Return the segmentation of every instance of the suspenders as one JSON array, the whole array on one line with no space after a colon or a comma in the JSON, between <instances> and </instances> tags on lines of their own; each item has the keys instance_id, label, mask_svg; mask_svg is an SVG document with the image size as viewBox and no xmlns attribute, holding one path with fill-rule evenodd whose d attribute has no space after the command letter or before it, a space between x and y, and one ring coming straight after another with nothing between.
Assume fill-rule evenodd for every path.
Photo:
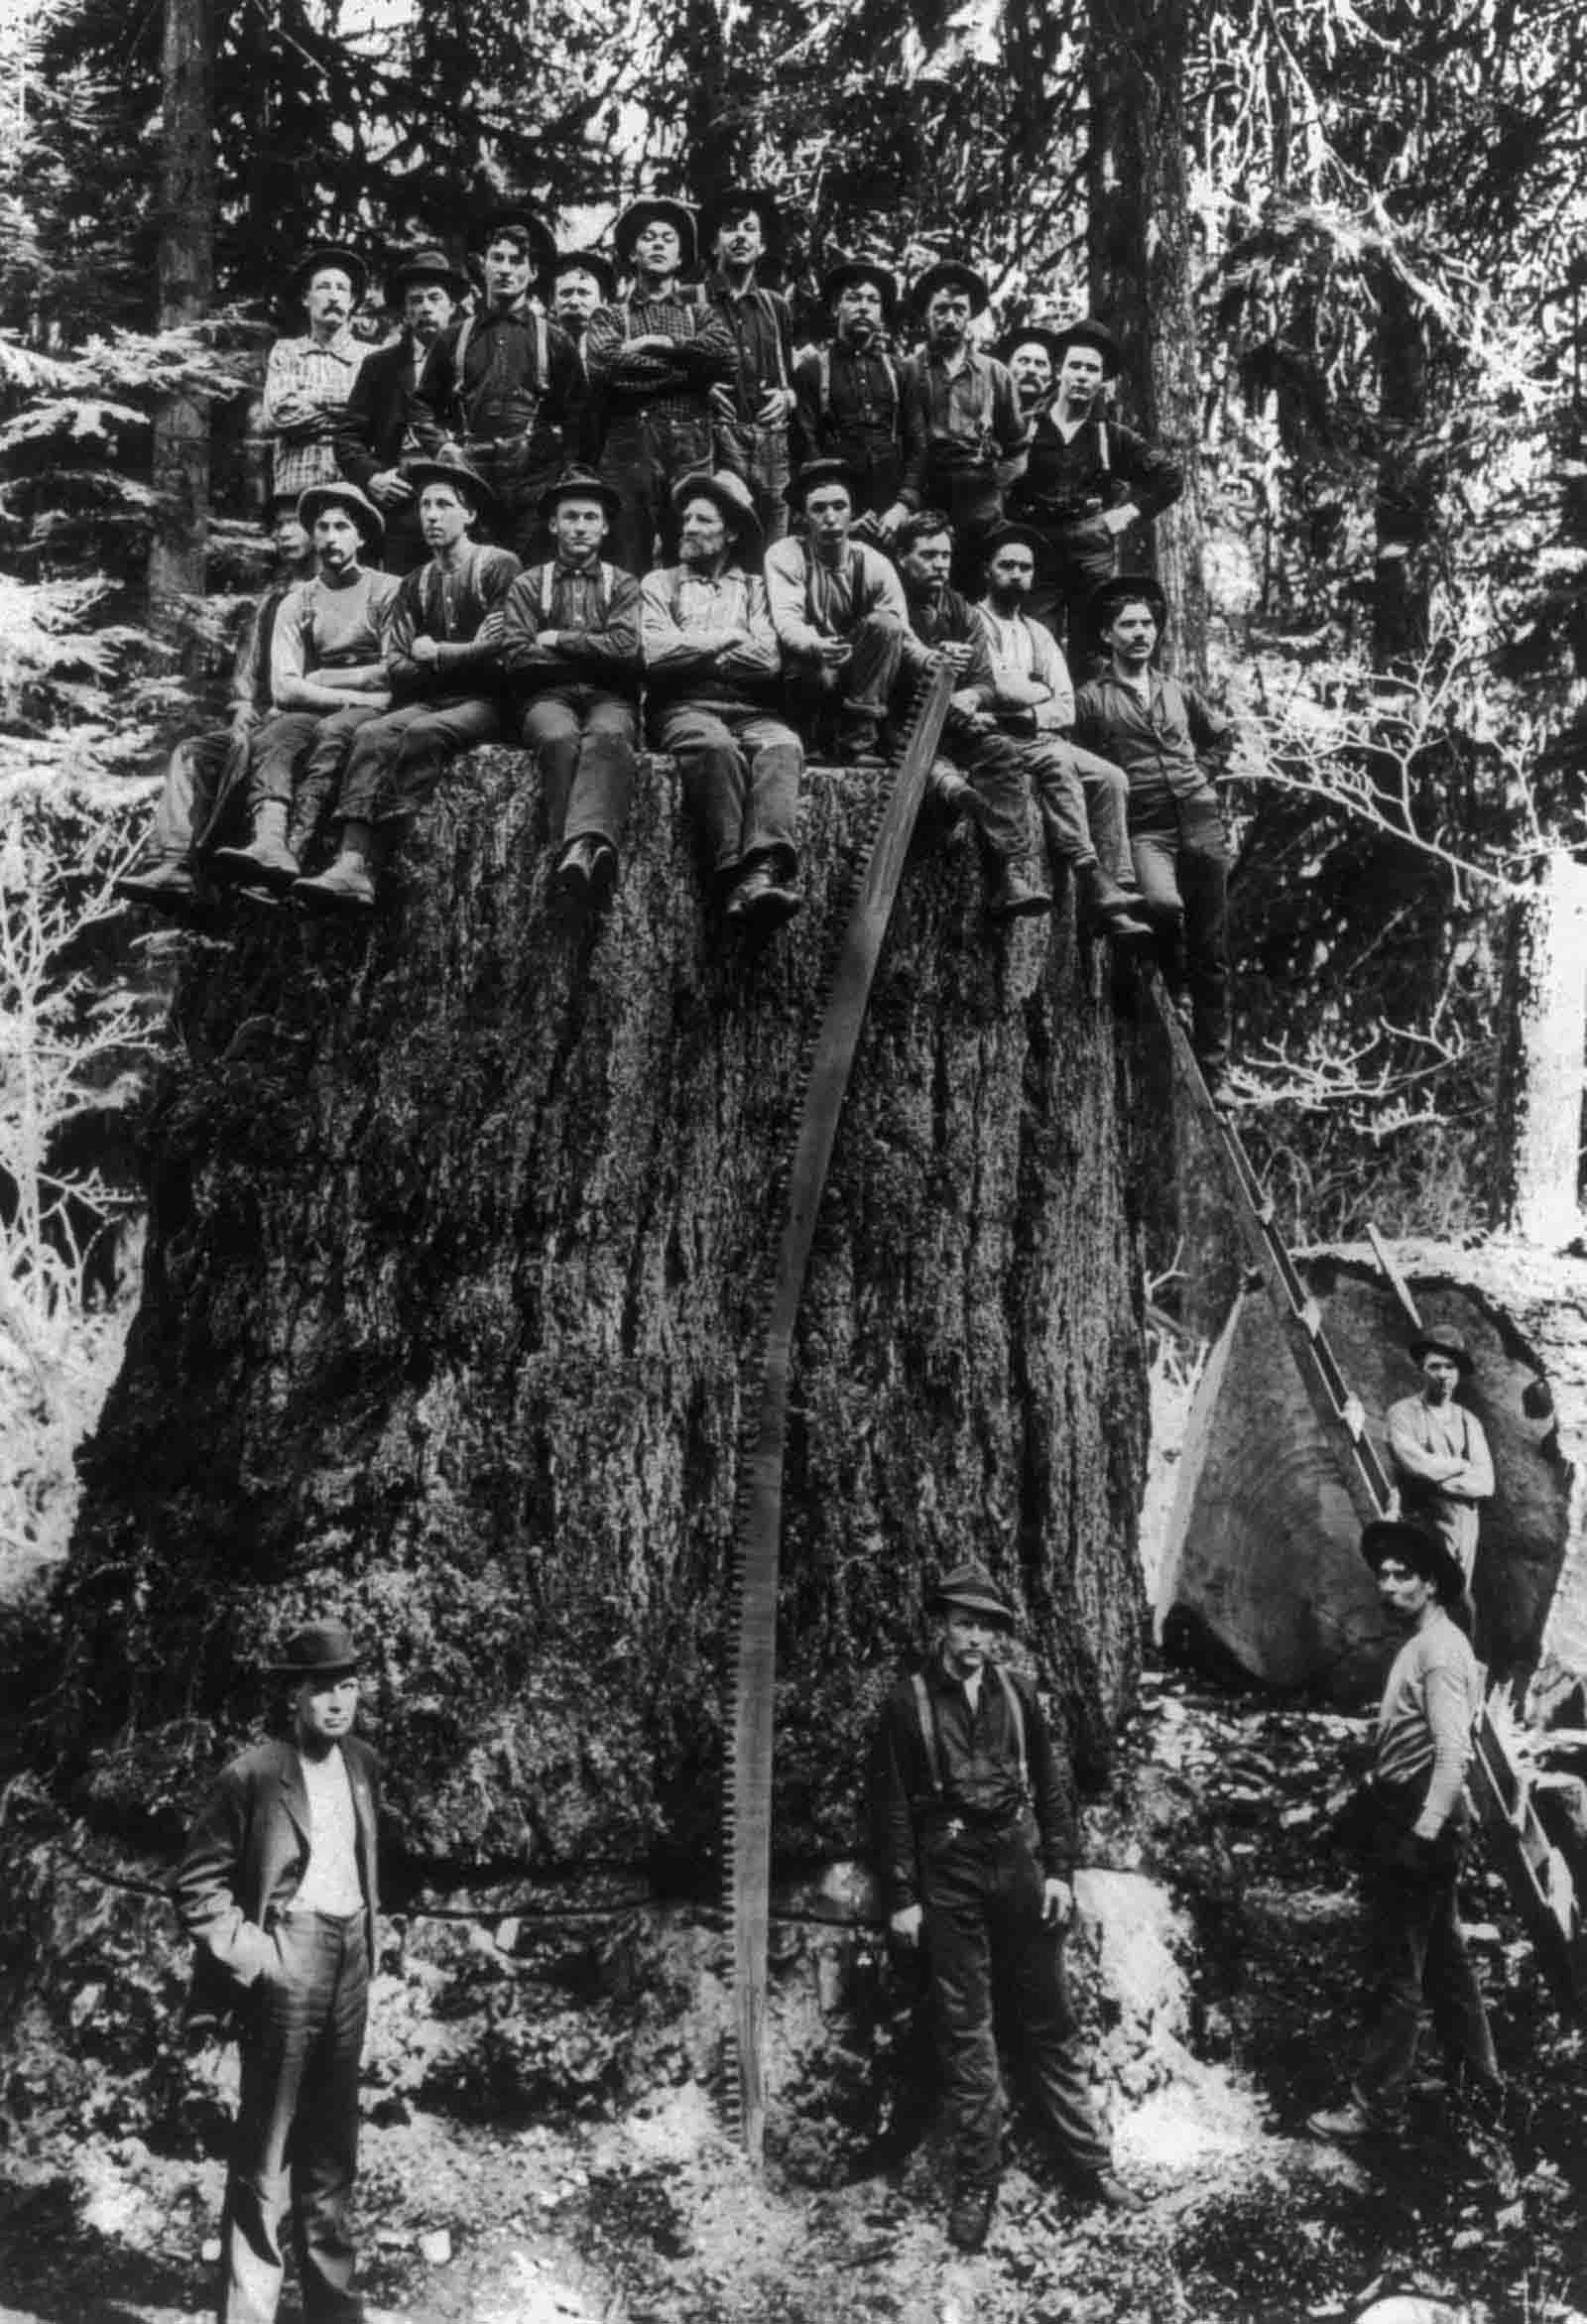
<instances>
[{"instance_id":1,"label":"suspenders","mask_svg":"<svg viewBox=\"0 0 1587 2324\"><path fill-rule=\"evenodd\" d=\"M549 622L552 608L554 559L543 565L541 569L541 618L543 622ZM598 567L601 609L603 618L610 604L613 586L614 568L603 561Z\"/></svg>"},{"instance_id":2,"label":"suspenders","mask_svg":"<svg viewBox=\"0 0 1587 2324\"><path fill-rule=\"evenodd\" d=\"M834 418L831 402L831 345L828 341L821 346L818 356L818 392L817 407L819 419L828 423ZM899 380L893 357L884 349L879 349L876 354L887 376L893 395L895 420L899 405Z\"/></svg>"},{"instance_id":3,"label":"suspenders","mask_svg":"<svg viewBox=\"0 0 1587 2324\"><path fill-rule=\"evenodd\" d=\"M453 352L454 375L457 404L466 428L468 424L464 366L467 352L475 330L477 315L471 310L461 322ZM538 307L524 319L532 320L535 328L536 392L537 405L549 386L549 332L547 318Z\"/></svg>"},{"instance_id":4,"label":"suspenders","mask_svg":"<svg viewBox=\"0 0 1587 2324\"><path fill-rule=\"evenodd\" d=\"M916 1671L912 1680L933 1797L939 1807L943 1805L945 1796L940 1747L934 1712L923 1673ZM1017 1746L1020 1790L1023 1800L1030 1800L1031 1792L1024 1713L1017 1690L1006 1668L999 1662L990 1666L995 1674L1010 1714Z\"/></svg>"}]
</instances>

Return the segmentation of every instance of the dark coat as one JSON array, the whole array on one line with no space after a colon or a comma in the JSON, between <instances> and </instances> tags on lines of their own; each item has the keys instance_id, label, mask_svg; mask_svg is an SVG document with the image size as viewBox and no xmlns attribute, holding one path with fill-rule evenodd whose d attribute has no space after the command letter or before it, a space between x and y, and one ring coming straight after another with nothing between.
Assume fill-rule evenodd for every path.
<instances>
[{"instance_id":1,"label":"dark coat","mask_svg":"<svg viewBox=\"0 0 1587 2324\"><path fill-rule=\"evenodd\" d=\"M417 439L409 436L411 360L412 348L406 334L391 344L376 349L362 360L346 404L335 416L334 448L341 474L367 494L372 477L398 466L403 455L417 449ZM382 558L387 570L408 571L424 561L427 553L419 527L417 501L383 509L387 528Z\"/></svg>"}]
</instances>

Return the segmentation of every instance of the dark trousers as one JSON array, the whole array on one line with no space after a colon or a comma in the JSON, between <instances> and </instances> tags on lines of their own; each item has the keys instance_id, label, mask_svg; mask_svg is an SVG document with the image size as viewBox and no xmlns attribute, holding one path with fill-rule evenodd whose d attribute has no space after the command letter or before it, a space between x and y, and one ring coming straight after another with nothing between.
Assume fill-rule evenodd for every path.
<instances>
[{"instance_id":1,"label":"dark trousers","mask_svg":"<svg viewBox=\"0 0 1587 2324\"><path fill-rule=\"evenodd\" d=\"M280 712L256 728L251 745L248 792L250 811L272 802L290 803L289 840L299 855L316 829L326 805L335 793L359 730L385 713L386 705L373 698L367 707L352 707L327 714L310 710Z\"/></svg>"},{"instance_id":2,"label":"dark trousers","mask_svg":"<svg viewBox=\"0 0 1587 2324\"><path fill-rule=\"evenodd\" d=\"M644 409L611 411L597 473L622 495L622 508L605 550L613 565L641 577L657 562L657 539L663 539L663 561L675 531L671 496L672 486L684 476L711 472L713 452L711 421L707 415L671 416Z\"/></svg>"},{"instance_id":3,"label":"dark trousers","mask_svg":"<svg viewBox=\"0 0 1587 2324\"><path fill-rule=\"evenodd\" d=\"M1128 835L1129 785L1123 771L1106 760L1054 735L1016 744L1030 778L1052 852L1059 861L1074 864L1094 855L1110 878L1128 891L1137 883Z\"/></svg>"},{"instance_id":4,"label":"dark trousers","mask_svg":"<svg viewBox=\"0 0 1587 2324\"><path fill-rule=\"evenodd\" d=\"M1072 677L1078 685L1089 673L1098 650L1088 621L1091 592L1115 574L1118 557L1118 540L1094 516L1068 525L1046 525L1037 518L1025 518L1044 534L1045 553L1039 558L1027 612L1029 618L1040 620L1064 646Z\"/></svg>"},{"instance_id":5,"label":"dark trousers","mask_svg":"<svg viewBox=\"0 0 1587 2324\"><path fill-rule=\"evenodd\" d=\"M1203 1063L1225 1063L1230 1047L1229 961L1227 919L1228 850L1216 797L1209 785L1183 798L1160 785L1131 788L1130 832L1136 875L1147 914L1157 930L1163 973L1172 987L1188 983L1193 1015L1192 1038L1196 1055Z\"/></svg>"},{"instance_id":6,"label":"dark trousers","mask_svg":"<svg viewBox=\"0 0 1587 2324\"><path fill-rule=\"evenodd\" d=\"M955 587L970 592L978 586L985 539L1003 519L1003 494L993 462L967 461L957 464L932 455L926 465L922 507L943 510L953 522L955 538L952 577Z\"/></svg>"},{"instance_id":7,"label":"dark trousers","mask_svg":"<svg viewBox=\"0 0 1587 2324\"><path fill-rule=\"evenodd\" d=\"M903 657L905 633L897 619L885 614L864 615L849 635L852 648L849 662L830 672L812 664L795 664L785 678L785 690L791 715L812 740L823 746L859 729L876 730L887 715Z\"/></svg>"},{"instance_id":8,"label":"dark trousers","mask_svg":"<svg viewBox=\"0 0 1587 2324\"><path fill-rule=\"evenodd\" d=\"M717 420L714 425L715 460L718 469L734 473L749 486L768 546L787 537L790 527L790 509L785 495L791 476L789 430L786 423L773 427L747 421Z\"/></svg>"},{"instance_id":9,"label":"dark trousers","mask_svg":"<svg viewBox=\"0 0 1587 2324\"><path fill-rule=\"evenodd\" d=\"M1499 2070L1483 2001L1458 1920L1457 1886L1467 1840L1466 1811L1459 1807L1419 1869L1407 1869L1395 1858L1426 1795L1424 1782L1378 1794L1378 1824L1363 1870L1363 1894L1367 1914L1368 2027L1354 2086L1359 2103L1373 2116L1392 2123L1404 2107L1414 2063L1424 2003L1430 2009L1435 2033L1448 2060L1472 2082L1492 2090L1498 2086Z\"/></svg>"},{"instance_id":10,"label":"dark trousers","mask_svg":"<svg viewBox=\"0 0 1587 2324\"><path fill-rule=\"evenodd\" d=\"M637 711L632 701L594 684L573 683L544 688L523 706L520 733L525 748L539 754L549 838L553 845L591 836L618 850L627 826L636 769Z\"/></svg>"},{"instance_id":11,"label":"dark trousers","mask_svg":"<svg viewBox=\"0 0 1587 2324\"><path fill-rule=\"evenodd\" d=\"M949 2111L956 2174L961 2186L995 2186L1000 2173L1003 2114L993 2014L994 1981L1006 1990L1016 2019L1018 2048L1042 2130L1059 2156L1081 2175L1110 2169L1110 2148L1090 2105L1089 2079L1063 1964L1062 1932L1042 1922L1042 1878L1026 1821L997 1829L947 1827L927 1836L924 1851L923 1931L940 2074Z\"/></svg>"},{"instance_id":12,"label":"dark trousers","mask_svg":"<svg viewBox=\"0 0 1587 2324\"><path fill-rule=\"evenodd\" d=\"M977 730L961 712L949 709L938 763L967 778L978 800L982 836L989 852L1001 862L1022 861L1030 854L1031 840L1026 773L1016 744L999 732Z\"/></svg>"},{"instance_id":13,"label":"dark trousers","mask_svg":"<svg viewBox=\"0 0 1587 2324\"><path fill-rule=\"evenodd\" d=\"M544 493L561 471L565 460L555 431L536 426L527 435L465 436L462 447L467 458L496 494L497 507L491 518L491 535L500 545L512 549L526 564L534 560L545 539L539 507Z\"/></svg>"},{"instance_id":14,"label":"dark trousers","mask_svg":"<svg viewBox=\"0 0 1587 2324\"><path fill-rule=\"evenodd\" d=\"M904 477L904 452L900 437L893 431L866 431L856 429L833 440L830 453L848 463L855 484L854 505L862 521L865 516L880 516L897 503ZM860 523L861 538L874 539L874 532Z\"/></svg>"},{"instance_id":15,"label":"dark trousers","mask_svg":"<svg viewBox=\"0 0 1587 2324\"><path fill-rule=\"evenodd\" d=\"M795 821L802 754L797 738L785 723L756 706L678 701L662 708L655 721L658 747L677 758L687 807L701 833L708 861L714 873L728 878L755 856L771 856L786 875L796 862Z\"/></svg>"},{"instance_id":16,"label":"dark trousers","mask_svg":"<svg viewBox=\"0 0 1587 2324\"><path fill-rule=\"evenodd\" d=\"M306 2324L357 2324L363 2305L352 2287L356 2264L348 2217L357 2162L359 2066L367 2012L369 1969L364 1914L337 1917L305 1912L284 1916L275 1928L281 1975L250 1990L241 2039L240 2101L223 2217L219 2324L273 2324L281 2291L284 2265L281 2231L289 2210Z\"/></svg>"},{"instance_id":17,"label":"dark trousers","mask_svg":"<svg viewBox=\"0 0 1587 2324\"><path fill-rule=\"evenodd\" d=\"M333 812L335 821L401 822L413 818L432 795L448 764L463 751L496 738L501 730L500 712L494 699L469 697L448 701L415 701L388 711L363 726L353 739Z\"/></svg>"}]
</instances>

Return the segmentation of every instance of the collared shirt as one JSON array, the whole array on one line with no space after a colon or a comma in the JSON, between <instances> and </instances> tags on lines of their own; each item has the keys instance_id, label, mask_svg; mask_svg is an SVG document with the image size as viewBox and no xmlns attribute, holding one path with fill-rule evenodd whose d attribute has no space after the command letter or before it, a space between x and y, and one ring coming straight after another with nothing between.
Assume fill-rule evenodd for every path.
<instances>
[{"instance_id":1,"label":"collared shirt","mask_svg":"<svg viewBox=\"0 0 1587 2324\"><path fill-rule=\"evenodd\" d=\"M792 325L788 302L778 294L754 285L742 293L733 292L719 272L713 272L704 283L706 298L721 311L733 336L736 352L734 383L740 419L753 420L770 392L792 386Z\"/></svg>"},{"instance_id":2,"label":"collared shirt","mask_svg":"<svg viewBox=\"0 0 1587 2324\"><path fill-rule=\"evenodd\" d=\"M1199 752L1220 768L1234 745L1234 726L1176 680L1153 670L1145 693L1109 673L1079 688L1073 740L1113 761L1127 775L1133 793L1163 789L1184 799L1208 792L1211 780L1197 760Z\"/></svg>"},{"instance_id":3,"label":"collared shirt","mask_svg":"<svg viewBox=\"0 0 1587 2324\"><path fill-rule=\"evenodd\" d=\"M986 634L995 686L993 708L1013 713L1017 706L1004 700L1004 679L1009 676L1033 679L1048 688L1047 698L1033 705L1017 705L1021 712L1028 709L1038 733L1066 731L1074 723L1075 697L1065 656L1043 624L1032 622L1021 611L1007 617L996 613L985 599L974 608Z\"/></svg>"},{"instance_id":4,"label":"collared shirt","mask_svg":"<svg viewBox=\"0 0 1587 2324\"><path fill-rule=\"evenodd\" d=\"M502 607L522 565L514 553L497 546L470 544L454 570L445 571L434 558L403 577L393 610L384 659L395 696L406 701L422 696L488 692L500 660L500 641L481 641L480 632L491 613ZM430 637L441 651L436 662L421 664L413 658L413 645L420 635Z\"/></svg>"},{"instance_id":5,"label":"collared shirt","mask_svg":"<svg viewBox=\"0 0 1587 2324\"><path fill-rule=\"evenodd\" d=\"M596 309L585 338L585 361L590 382L609 393L616 410L642 406L663 416L697 418L706 411L706 392L712 383L732 378L736 361L735 341L722 308L674 287L666 297L646 299L635 295ZM628 340L659 333L674 343L671 356L625 352Z\"/></svg>"},{"instance_id":6,"label":"collared shirt","mask_svg":"<svg viewBox=\"0 0 1587 2324\"><path fill-rule=\"evenodd\" d=\"M313 484L334 480L340 473L333 439L329 435L313 439L297 436L290 426L284 429L278 414L282 400L291 393L308 396L322 411L336 412L346 405L360 366L369 349L345 326L333 340L322 343L312 337L276 340L267 361L261 423L263 431L272 437L272 491L276 496L297 495Z\"/></svg>"},{"instance_id":7,"label":"collared shirt","mask_svg":"<svg viewBox=\"0 0 1587 2324\"><path fill-rule=\"evenodd\" d=\"M765 574L773 624L784 652L810 657L823 639L847 637L863 617L875 613L890 617L907 630L910 617L896 567L876 550L851 541L837 564L828 564L811 553L804 540L788 538L766 551Z\"/></svg>"},{"instance_id":8,"label":"collared shirt","mask_svg":"<svg viewBox=\"0 0 1587 2324\"><path fill-rule=\"evenodd\" d=\"M1458 1800L1475 1725L1483 1703L1482 1674L1470 1644L1441 1607L1399 1651L1386 1682L1377 1728L1375 1774L1384 1782L1411 1782L1429 1778L1423 1814L1441 1827Z\"/></svg>"},{"instance_id":9,"label":"collared shirt","mask_svg":"<svg viewBox=\"0 0 1587 2324\"><path fill-rule=\"evenodd\" d=\"M538 458L554 459L563 448L566 427L579 402L583 384L578 354L568 334L527 302L509 309L488 309L449 327L428 351L412 403L411 422L421 448L431 454L450 442L523 437L532 445Z\"/></svg>"},{"instance_id":10,"label":"collared shirt","mask_svg":"<svg viewBox=\"0 0 1587 2324\"><path fill-rule=\"evenodd\" d=\"M861 352L839 337L823 349L813 349L799 358L795 374L798 420L806 456L838 455L848 438L881 438L903 447L902 381L904 362L890 351L873 346Z\"/></svg>"},{"instance_id":11,"label":"collared shirt","mask_svg":"<svg viewBox=\"0 0 1587 2324\"><path fill-rule=\"evenodd\" d=\"M1185 485L1181 463L1119 422L1088 418L1066 441L1050 413L1042 413L1034 426L1026 471L1009 489L1010 514L1041 525L1072 523L1132 499L1148 518L1178 500Z\"/></svg>"},{"instance_id":12,"label":"collared shirt","mask_svg":"<svg viewBox=\"0 0 1587 2324\"><path fill-rule=\"evenodd\" d=\"M943 466L970 466L989 470L1024 453L1030 437L1010 373L1002 363L972 348L951 371L942 357L922 348L906 366L907 435L911 441L905 495L912 507L924 506L931 476Z\"/></svg>"},{"instance_id":13,"label":"collared shirt","mask_svg":"<svg viewBox=\"0 0 1587 2324\"><path fill-rule=\"evenodd\" d=\"M310 1816L308 1861L293 1902L294 1907L345 1916L361 1912L365 1902L358 1864L356 1819L348 1771L338 1744L320 1761L299 1753Z\"/></svg>"},{"instance_id":14,"label":"collared shirt","mask_svg":"<svg viewBox=\"0 0 1587 2324\"><path fill-rule=\"evenodd\" d=\"M703 701L745 702L758 697L779 671L781 658L763 579L731 565L714 577L682 565L653 572L641 583L643 656L653 694ZM749 642L723 650L711 642L733 632L745 633Z\"/></svg>"},{"instance_id":15,"label":"collared shirt","mask_svg":"<svg viewBox=\"0 0 1587 2324\"><path fill-rule=\"evenodd\" d=\"M637 694L640 674L639 586L633 574L597 561L581 571L560 558L522 571L511 587L503 611L502 668L523 686L567 683L601 684L629 698ZM542 633L554 633L554 644L542 644Z\"/></svg>"}]
</instances>

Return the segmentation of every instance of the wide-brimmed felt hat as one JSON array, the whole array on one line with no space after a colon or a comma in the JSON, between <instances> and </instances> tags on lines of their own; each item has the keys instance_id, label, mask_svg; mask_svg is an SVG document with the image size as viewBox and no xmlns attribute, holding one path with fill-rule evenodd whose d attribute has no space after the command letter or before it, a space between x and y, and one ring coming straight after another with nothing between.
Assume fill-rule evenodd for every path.
<instances>
[{"instance_id":1,"label":"wide-brimmed felt hat","mask_svg":"<svg viewBox=\"0 0 1587 2324\"><path fill-rule=\"evenodd\" d=\"M319 243L311 246L294 269L291 280L294 289L300 297L305 295L313 274L323 268L336 267L346 274L351 285L354 306L362 301L368 284L368 269L363 259L349 246L333 243Z\"/></svg>"},{"instance_id":2,"label":"wide-brimmed felt hat","mask_svg":"<svg viewBox=\"0 0 1587 2324\"><path fill-rule=\"evenodd\" d=\"M973 314L981 312L990 305L990 290L984 278L967 264L945 259L927 268L911 286L910 301L916 310L922 312L936 292L945 288L959 289L969 295Z\"/></svg>"},{"instance_id":3,"label":"wide-brimmed felt hat","mask_svg":"<svg viewBox=\"0 0 1587 2324\"><path fill-rule=\"evenodd\" d=\"M407 288L414 283L439 282L454 301L467 296L473 288L470 278L452 263L444 250L437 244L426 244L398 257L390 264L384 280L384 297L387 307L395 311L401 308Z\"/></svg>"},{"instance_id":4,"label":"wide-brimmed felt hat","mask_svg":"<svg viewBox=\"0 0 1587 2324\"><path fill-rule=\"evenodd\" d=\"M1029 323L1007 331L988 351L1007 367L1020 347L1027 344L1039 344L1049 356L1056 374L1066 345L1055 331L1044 325Z\"/></svg>"},{"instance_id":5,"label":"wide-brimmed felt hat","mask_svg":"<svg viewBox=\"0 0 1587 2324\"><path fill-rule=\"evenodd\" d=\"M555 258L555 237L544 217L529 203L499 204L484 215L473 230L472 245L482 256L494 241L509 233L523 237L527 243L532 270L537 280L545 275Z\"/></svg>"},{"instance_id":6,"label":"wide-brimmed felt hat","mask_svg":"<svg viewBox=\"0 0 1587 2324\"><path fill-rule=\"evenodd\" d=\"M1413 1362L1421 1363L1428 1354L1442 1355L1456 1363L1463 1378L1473 1375L1475 1366L1464 1336L1459 1329L1450 1325L1434 1324L1426 1327L1408 1343L1408 1352Z\"/></svg>"},{"instance_id":7,"label":"wide-brimmed felt hat","mask_svg":"<svg viewBox=\"0 0 1587 2324\"><path fill-rule=\"evenodd\" d=\"M939 1578L926 1601L928 1612L939 1613L951 1606L986 1614L1012 1628L1017 1620L1014 1608L983 1565L976 1560L968 1560L950 1569Z\"/></svg>"},{"instance_id":8,"label":"wide-brimmed felt hat","mask_svg":"<svg viewBox=\"0 0 1587 2324\"><path fill-rule=\"evenodd\" d=\"M1360 1545L1362 1557L1375 1571L1391 1557L1432 1584L1441 1603L1455 1603L1465 1592L1465 1580L1461 1563L1440 1536L1404 1519L1375 1519L1363 1529Z\"/></svg>"},{"instance_id":9,"label":"wide-brimmed felt hat","mask_svg":"<svg viewBox=\"0 0 1587 2324\"><path fill-rule=\"evenodd\" d=\"M713 501L738 537L740 561L746 565L759 562L764 550L764 529L751 492L744 480L729 470L683 476L673 484L671 495L673 507L680 515L688 500L701 496Z\"/></svg>"},{"instance_id":10,"label":"wide-brimmed felt hat","mask_svg":"<svg viewBox=\"0 0 1587 2324\"><path fill-rule=\"evenodd\" d=\"M542 523L547 524L561 499L576 497L596 499L602 504L610 521L615 523L622 511L624 497L616 487L590 470L574 466L563 470L539 496L537 512Z\"/></svg>"},{"instance_id":11,"label":"wide-brimmed felt hat","mask_svg":"<svg viewBox=\"0 0 1587 2324\"><path fill-rule=\"evenodd\" d=\"M796 510L802 508L810 491L823 484L842 483L852 497L857 497L858 485L854 470L844 461L831 455L804 462L794 473L785 490L784 497L788 504Z\"/></svg>"},{"instance_id":12,"label":"wide-brimmed felt hat","mask_svg":"<svg viewBox=\"0 0 1587 2324\"><path fill-rule=\"evenodd\" d=\"M497 495L487 479L461 456L434 455L405 457L400 464L403 478L420 493L427 483L451 484L478 514L484 514L495 507Z\"/></svg>"},{"instance_id":13,"label":"wide-brimmed felt hat","mask_svg":"<svg viewBox=\"0 0 1587 2324\"><path fill-rule=\"evenodd\" d=\"M1019 544L1029 548L1038 559L1044 554L1048 546L1044 537L1034 527L1012 520L1004 520L976 543L977 552L984 566L989 563L999 548L1008 544Z\"/></svg>"},{"instance_id":14,"label":"wide-brimmed felt hat","mask_svg":"<svg viewBox=\"0 0 1587 2324\"><path fill-rule=\"evenodd\" d=\"M1061 326L1050 335L1054 346L1054 363L1059 366L1070 347L1076 345L1088 345L1102 356L1105 380L1116 377L1121 367L1122 355L1118 340L1108 327L1093 317L1086 316Z\"/></svg>"},{"instance_id":15,"label":"wide-brimmed felt hat","mask_svg":"<svg viewBox=\"0 0 1587 2324\"><path fill-rule=\"evenodd\" d=\"M329 506L343 506L351 515L366 546L378 546L384 539L385 523L381 510L356 485L344 480L335 480L309 486L299 496L298 511L300 522L310 532L319 515Z\"/></svg>"},{"instance_id":16,"label":"wide-brimmed felt hat","mask_svg":"<svg viewBox=\"0 0 1587 2324\"><path fill-rule=\"evenodd\" d=\"M620 263L630 262L638 237L651 222L661 220L672 225L677 232L680 246L680 267L686 271L695 264L698 245L695 214L686 204L674 198L662 196L643 196L628 205L619 216L613 230L613 245Z\"/></svg>"},{"instance_id":17,"label":"wide-brimmed felt hat","mask_svg":"<svg viewBox=\"0 0 1587 2324\"><path fill-rule=\"evenodd\" d=\"M324 1619L302 1627L289 1638L278 1656L268 1667L281 1674L328 1677L358 1669L363 1658L345 1623Z\"/></svg>"},{"instance_id":18,"label":"wide-brimmed felt hat","mask_svg":"<svg viewBox=\"0 0 1587 2324\"><path fill-rule=\"evenodd\" d=\"M712 252L716 237L724 222L752 210L760 219L767 255L777 255L784 239L784 223L780 207L774 195L764 188L734 185L712 197L701 206L698 221L699 246L707 255Z\"/></svg>"},{"instance_id":19,"label":"wide-brimmed felt hat","mask_svg":"<svg viewBox=\"0 0 1587 2324\"><path fill-rule=\"evenodd\" d=\"M553 284L560 277L574 271L583 271L594 277L600 286L603 302L610 303L615 294L616 274L611 260L596 250L558 250L548 274Z\"/></svg>"},{"instance_id":20,"label":"wide-brimmed felt hat","mask_svg":"<svg viewBox=\"0 0 1587 2324\"><path fill-rule=\"evenodd\" d=\"M1098 585L1091 593L1087 608L1089 624L1093 635L1099 635L1112 617L1113 609L1121 602L1138 599L1145 601L1152 609L1154 618L1160 630L1165 624L1167 612L1166 597L1160 583L1152 575L1115 575Z\"/></svg>"},{"instance_id":21,"label":"wide-brimmed felt hat","mask_svg":"<svg viewBox=\"0 0 1587 2324\"><path fill-rule=\"evenodd\" d=\"M899 279L895 271L880 259L854 256L830 268L820 282L821 305L833 311L843 292L855 283L870 282L881 292L885 315L890 318L896 313L900 293Z\"/></svg>"}]
</instances>

